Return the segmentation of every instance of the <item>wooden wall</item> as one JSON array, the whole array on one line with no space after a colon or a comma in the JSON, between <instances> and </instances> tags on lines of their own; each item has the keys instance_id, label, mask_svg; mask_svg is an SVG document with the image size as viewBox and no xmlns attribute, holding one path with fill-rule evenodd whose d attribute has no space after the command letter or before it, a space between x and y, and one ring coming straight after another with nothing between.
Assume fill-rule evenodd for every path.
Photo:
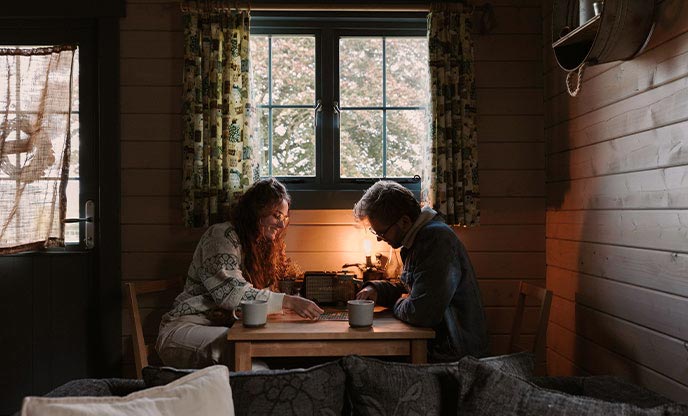
<instances>
[{"instance_id":1,"label":"wooden wall","mask_svg":"<svg viewBox=\"0 0 688 416\"><path fill-rule=\"evenodd\" d=\"M523 279L543 286L545 281L545 171L542 93L542 41L540 0L491 0L496 12L497 26L491 34L475 36L479 115L480 165L482 201L482 225L474 230L456 230L469 249L479 276L495 352L503 352L512 317L518 280ZM185 274L196 242L203 230L189 230L181 227L181 116L182 25L178 1L128 0L127 15L121 22L122 237L122 275L124 281L161 278ZM362 230L354 225L350 210L294 212L288 235L288 252L306 270L338 269L346 262L363 262ZM155 299L144 302L144 323L146 336L154 339L165 300ZM127 375L133 374L127 310L123 312L123 347ZM528 311L528 329L534 328L533 314ZM376 246L377 251L387 252L384 246Z\"/></svg>"},{"instance_id":2,"label":"wooden wall","mask_svg":"<svg viewBox=\"0 0 688 416\"><path fill-rule=\"evenodd\" d=\"M547 143L547 286L555 292L548 341L548 369L552 374L616 374L639 383L679 401L688 402L688 198L688 3L683 0L664 0L658 3L657 21L653 36L642 54L631 61L617 62L590 67L585 73L582 90L578 97L570 98L564 90L564 72L558 69L551 55L549 26L552 1L544 0L545 98L545 135Z\"/></svg>"}]
</instances>

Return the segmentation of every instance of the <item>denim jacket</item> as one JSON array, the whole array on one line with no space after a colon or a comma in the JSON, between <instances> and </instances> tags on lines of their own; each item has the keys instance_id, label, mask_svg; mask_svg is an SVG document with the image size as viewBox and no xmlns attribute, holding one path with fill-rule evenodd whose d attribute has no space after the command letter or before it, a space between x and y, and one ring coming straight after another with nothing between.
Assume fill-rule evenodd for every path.
<instances>
[{"instance_id":1,"label":"denim jacket","mask_svg":"<svg viewBox=\"0 0 688 416\"><path fill-rule=\"evenodd\" d=\"M487 353L488 341L485 316L475 274L465 247L451 228L436 216L416 230L411 242L405 242L401 250L403 265L400 284L396 285L386 281L370 281L365 285L373 285L378 293L378 304L393 308L394 315L399 319L412 325L434 328L437 337L429 343L428 353L430 361L454 361L465 355L480 357ZM405 292L410 293L406 299L400 296Z\"/></svg>"}]
</instances>

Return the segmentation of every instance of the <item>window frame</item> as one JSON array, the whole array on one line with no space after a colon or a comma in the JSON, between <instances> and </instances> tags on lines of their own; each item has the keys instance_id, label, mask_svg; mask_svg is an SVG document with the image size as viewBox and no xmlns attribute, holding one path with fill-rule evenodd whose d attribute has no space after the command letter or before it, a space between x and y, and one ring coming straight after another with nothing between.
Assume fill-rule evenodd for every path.
<instances>
[{"instance_id":1,"label":"window frame","mask_svg":"<svg viewBox=\"0 0 688 416\"><path fill-rule=\"evenodd\" d=\"M80 180L80 191L78 205L79 217L85 217L84 207L87 200L97 201L98 174L97 162L90 157L84 158L80 155L95 155L99 145L98 132L98 82L96 70L89 69L97 65L97 57L96 26L92 20L75 18L58 21L50 19L15 19L4 21L4 27L0 29L0 38L3 45L22 46L73 44L79 47L79 97L80 107L77 112L79 116L79 174L77 178L70 176L70 180L76 179ZM79 242L66 242L64 247L53 247L41 250L48 253L71 252L81 252L86 250L82 240L85 232L84 223L79 223ZM33 251L17 253L20 255Z\"/></svg>"},{"instance_id":2,"label":"window frame","mask_svg":"<svg viewBox=\"0 0 688 416\"><path fill-rule=\"evenodd\" d=\"M326 12L251 12L251 35L315 35L315 74L316 78L314 104L317 99L322 99L323 108L316 117L316 176L312 178L276 177L286 185L292 197L292 209L350 209L368 187L381 178L341 178L339 170L340 157L339 150L340 141L338 124L340 120L335 116L332 103L339 100L339 82L334 76L339 73L338 38L343 37L422 37L427 35L427 14L415 12L384 13ZM384 179L397 181L412 191L418 197L420 190L420 177L412 178L387 177Z\"/></svg>"}]
</instances>

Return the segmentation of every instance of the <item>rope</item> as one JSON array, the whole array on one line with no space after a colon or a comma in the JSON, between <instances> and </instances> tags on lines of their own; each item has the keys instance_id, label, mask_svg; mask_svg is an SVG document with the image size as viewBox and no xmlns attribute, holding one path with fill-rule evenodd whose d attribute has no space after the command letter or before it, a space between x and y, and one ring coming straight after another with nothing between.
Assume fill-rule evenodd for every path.
<instances>
[{"instance_id":1,"label":"rope","mask_svg":"<svg viewBox=\"0 0 688 416\"><path fill-rule=\"evenodd\" d=\"M566 84L568 94L573 97L577 96L580 91L582 84L582 80L586 65L586 63L584 63L579 66L577 72L576 70L568 72L566 79ZM575 88L572 92L573 83L572 79L575 74Z\"/></svg>"}]
</instances>

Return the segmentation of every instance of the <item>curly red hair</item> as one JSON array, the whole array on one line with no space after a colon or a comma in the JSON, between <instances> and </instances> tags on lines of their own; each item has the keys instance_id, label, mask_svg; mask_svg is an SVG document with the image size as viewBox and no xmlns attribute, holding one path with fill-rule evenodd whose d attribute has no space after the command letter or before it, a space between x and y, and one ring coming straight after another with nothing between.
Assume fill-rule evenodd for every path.
<instances>
[{"instance_id":1,"label":"curly red hair","mask_svg":"<svg viewBox=\"0 0 688 416\"><path fill-rule=\"evenodd\" d=\"M257 181L245 192L231 211L230 219L236 230L243 249L243 272L247 281L258 289L269 288L274 288L277 277L285 267L286 261L286 245L284 239L286 227L279 231L274 240L266 239L263 235L261 228L261 219L275 211L284 200L290 206L291 199L284 185L274 178L268 178Z\"/></svg>"}]
</instances>

